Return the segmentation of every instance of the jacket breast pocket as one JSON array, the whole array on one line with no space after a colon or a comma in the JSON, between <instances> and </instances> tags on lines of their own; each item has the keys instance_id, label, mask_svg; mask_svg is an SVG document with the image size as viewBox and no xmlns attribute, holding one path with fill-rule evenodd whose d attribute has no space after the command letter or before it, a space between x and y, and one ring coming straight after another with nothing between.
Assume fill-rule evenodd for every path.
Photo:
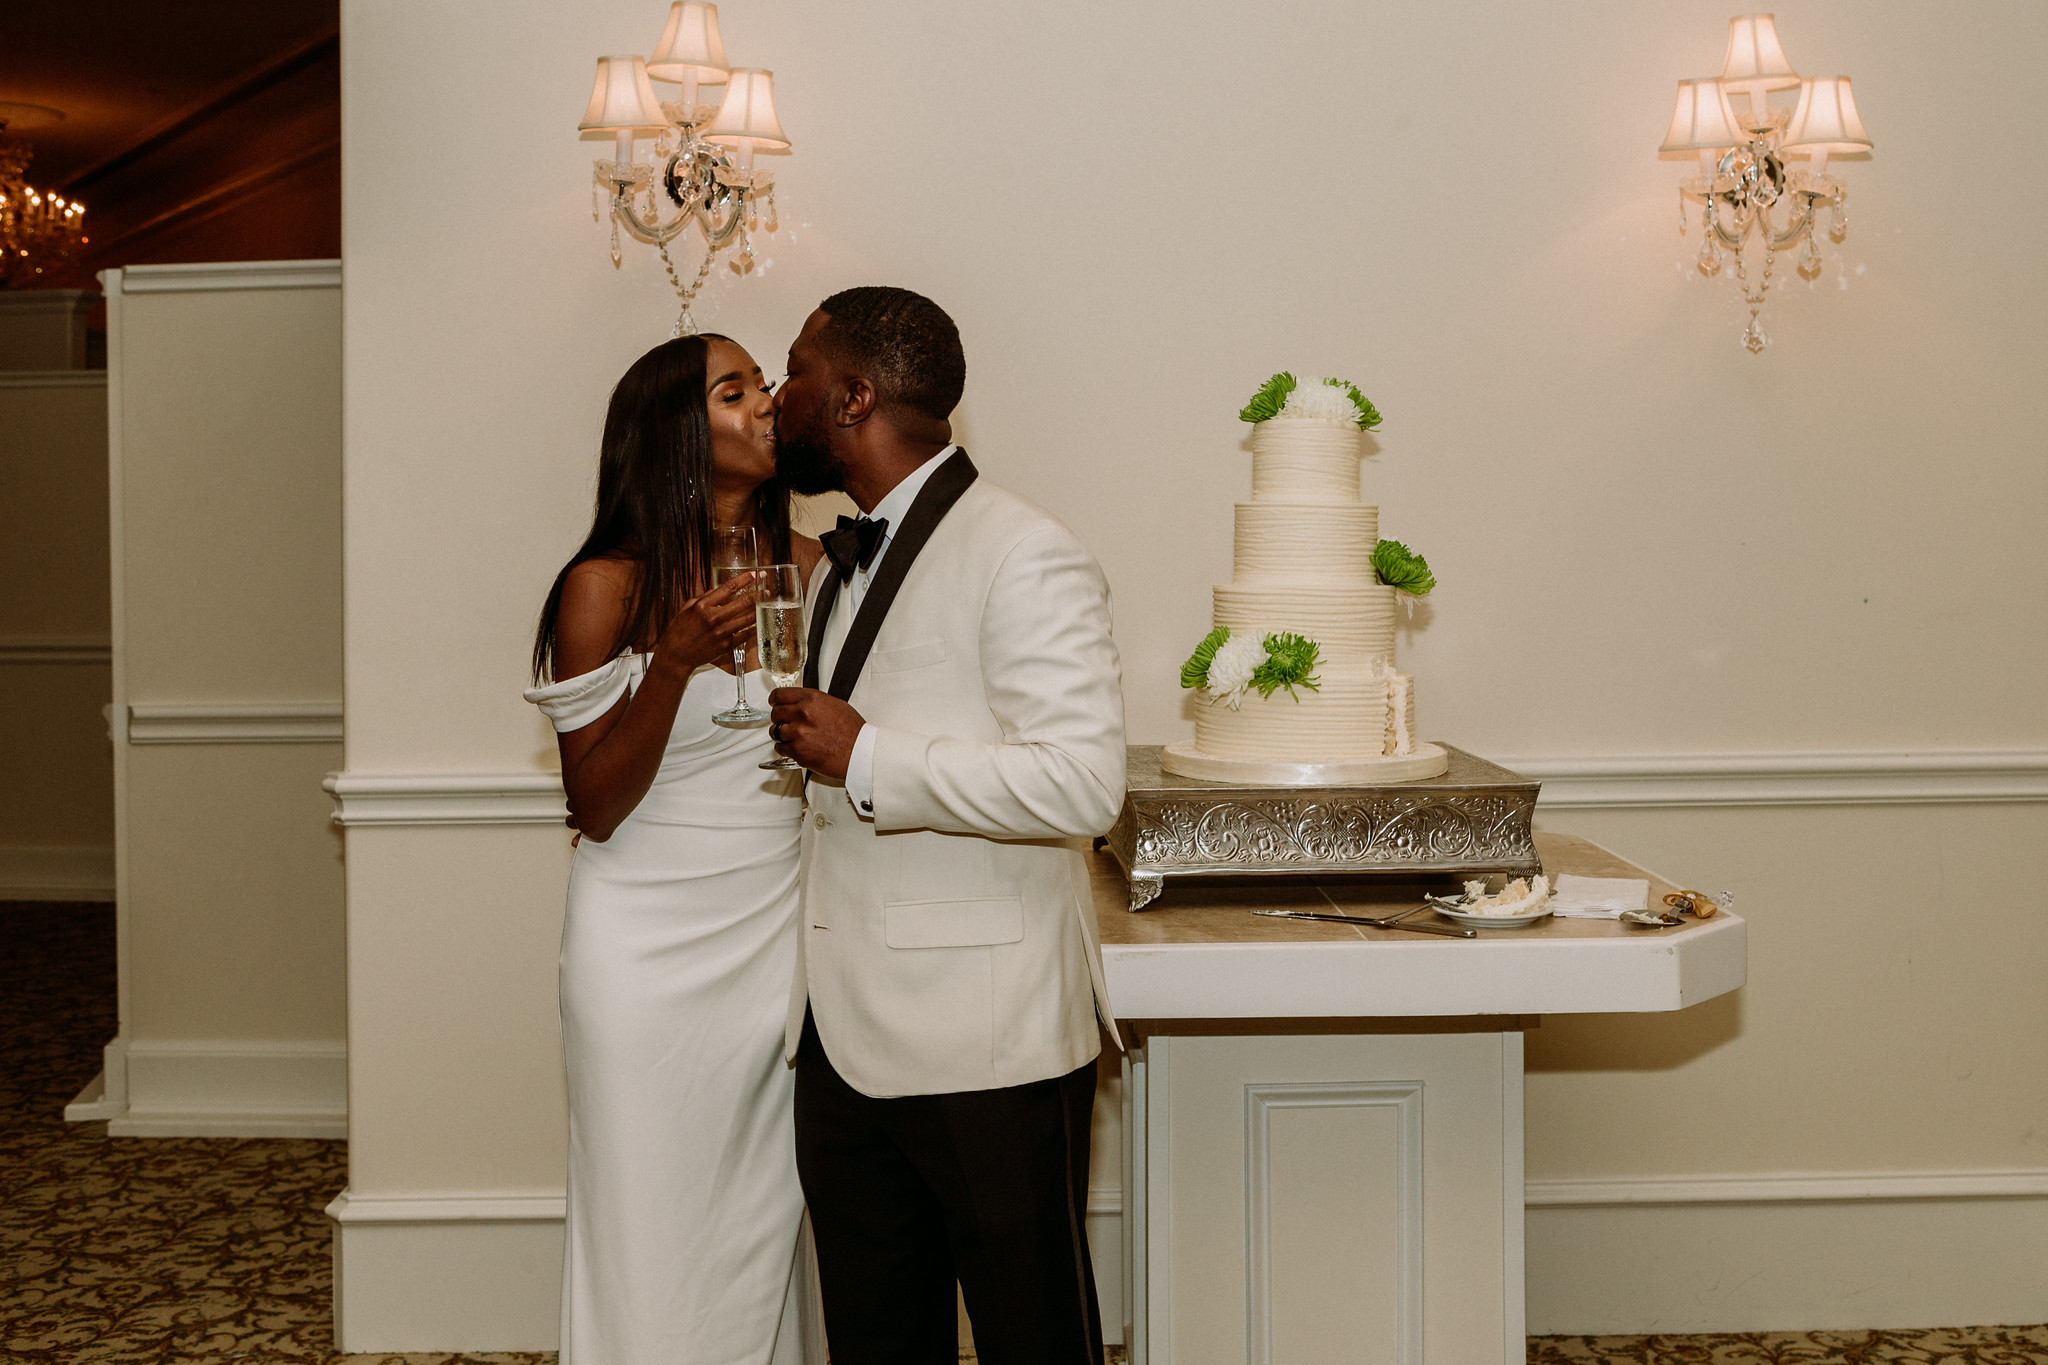
<instances>
[{"instance_id":1,"label":"jacket breast pocket","mask_svg":"<svg viewBox=\"0 0 2048 1365\"><path fill-rule=\"evenodd\" d=\"M948 657L946 642L941 639L888 650L872 652L867 659L866 670L877 673L891 673L931 666L944 662Z\"/></svg>"},{"instance_id":2,"label":"jacket breast pocket","mask_svg":"<svg viewBox=\"0 0 2048 1365\"><path fill-rule=\"evenodd\" d=\"M1022 901L1018 898L987 898L983 899L918 901L887 903L884 908L885 943L891 948L908 949L983 946L1020 942L1023 937Z\"/></svg>"}]
</instances>

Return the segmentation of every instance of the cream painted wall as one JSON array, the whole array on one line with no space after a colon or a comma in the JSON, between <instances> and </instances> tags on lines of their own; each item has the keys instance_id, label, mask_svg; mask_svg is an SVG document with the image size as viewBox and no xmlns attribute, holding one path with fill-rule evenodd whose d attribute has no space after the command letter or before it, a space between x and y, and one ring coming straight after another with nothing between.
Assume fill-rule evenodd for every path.
<instances>
[{"instance_id":1,"label":"cream painted wall","mask_svg":"<svg viewBox=\"0 0 2048 1365\"><path fill-rule=\"evenodd\" d=\"M123 503L127 537L124 605L129 701L336 701L341 652L339 555L340 309L338 288L325 287L133 293L122 302Z\"/></svg>"},{"instance_id":2,"label":"cream painted wall","mask_svg":"<svg viewBox=\"0 0 2048 1365\"><path fill-rule=\"evenodd\" d=\"M733 58L772 66L796 155L776 160L783 224L754 280L717 276L699 318L747 343L770 369L815 301L851 283L900 282L936 296L962 323L971 374L957 429L986 473L1049 506L1098 551L1117 595L1132 740L1158 743L1188 732L1176 666L1208 624L1208 585L1228 577L1230 506L1248 477L1236 407L1275 368L1351 375L1388 415L1365 475L1386 532L1424 550L1444 585L1400 640L1429 732L1488 755L2047 749L2048 551L2032 525L2048 487L2029 399L2048 336L2033 229L2048 190L2007 170L2044 132L2031 88L2048 12L2000 0L1932 27L1918 5L1830 1L1779 16L1795 63L1852 73L1877 156L1845 164L1852 230L1819 281L1774 294L1765 356L1744 353L1733 284L1697 278L1675 220L1677 165L1654 158L1674 82L1719 60L1725 7L1276 4L1255 18L1219 3L959 7L747 1L721 13ZM345 3L346 763L352 779L517 784L554 761L547 728L519 698L536 606L586 522L596 436L608 387L673 317L658 260L631 242L617 271L589 214L591 143L570 136L596 54L640 49L659 31L659 3L420 5ZM2039 835L2039 807L1577 812L1551 818L1675 876L1735 887L1758 923L1748 992L1674 1021L1555 1020L1531 1040L1531 1179L2047 1166L2027 1133L2048 1127L2031 1048L1978 1041L2040 1020L2038 985L1996 990L2032 933L1974 901L1973 859L2010 867ZM459 1217L492 1192L558 1190L561 1142L550 957L560 901L560 829L352 826L349 837L354 1192ZM1564 1292L1615 1265L1620 1239L1576 1241L1531 1321L1568 1329L1610 1309ZM1819 1262L1768 1307L1725 1296L1712 1309L1764 1327L1819 1321L1847 1300ZM1946 907L1939 944L1891 946L1929 896ZM1955 1112L1892 1112L1931 1093ZM348 1322L345 1343L398 1349ZM1953 186L1998 184L1963 205Z\"/></svg>"},{"instance_id":3,"label":"cream painted wall","mask_svg":"<svg viewBox=\"0 0 2048 1365\"><path fill-rule=\"evenodd\" d=\"M111 894L113 800L111 762L101 710L109 699L106 417L105 371L0 372L0 676L10 700L0 718L0 898L106 898ZM50 319L0 307L0 341L23 325L47 331Z\"/></svg>"},{"instance_id":4,"label":"cream painted wall","mask_svg":"<svg viewBox=\"0 0 2048 1365\"><path fill-rule=\"evenodd\" d=\"M1760 1172L2048 1169L2048 977L2048 921L2012 890L2048 839L2048 805L2032 804L1575 812L1542 820L1597 840L1691 887L1734 891L1750 930L1748 987L1674 1016L1554 1016L1528 1038L1528 1170L1531 1181Z\"/></svg>"},{"instance_id":5,"label":"cream painted wall","mask_svg":"<svg viewBox=\"0 0 2048 1365\"><path fill-rule=\"evenodd\" d=\"M342 1135L346 1103L342 845L319 784L340 760L340 295L334 262L110 270L111 479L114 537L114 655L121 1021L97 1095L82 1096L73 1117L109 1118L115 1134ZM281 704L300 714L287 724L274 713Z\"/></svg>"}]
</instances>

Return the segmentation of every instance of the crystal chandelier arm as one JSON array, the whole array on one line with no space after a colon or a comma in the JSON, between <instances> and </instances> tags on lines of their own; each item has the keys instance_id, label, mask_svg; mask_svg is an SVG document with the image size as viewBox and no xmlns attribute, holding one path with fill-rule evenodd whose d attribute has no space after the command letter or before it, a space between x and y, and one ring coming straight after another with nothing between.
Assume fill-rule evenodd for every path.
<instances>
[{"instance_id":1,"label":"crystal chandelier arm","mask_svg":"<svg viewBox=\"0 0 2048 1365\"><path fill-rule=\"evenodd\" d=\"M630 235L650 245L662 246L671 243L694 221L700 225L712 250L723 248L740 229L745 217L744 192L723 187L715 194L698 193L690 196L672 219L666 222L648 220L634 207L633 200L642 187L637 183L614 181L610 207L614 216ZM708 209L703 202L709 196L714 202Z\"/></svg>"},{"instance_id":2,"label":"crystal chandelier arm","mask_svg":"<svg viewBox=\"0 0 2048 1365\"><path fill-rule=\"evenodd\" d=\"M1783 229L1773 229L1767 217L1760 216L1761 226L1772 249L1781 250L1793 245L1810 234L1814 219L1814 203L1817 196L1810 192L1794 191L1791 197L1797 202L1798 212L1789 214Z\"/></svg>"},{"instance_id":3,"label":"crystal chandelier arm","mask_svg":"<svg viewBox=\"0 0 2048 1365\"><path fill-rule=\"evenodd\" d=\"M668 223L650 222L641 216L631 203L636 193L634 186L621 184L615 190L611 200L611 211L616 220L636 239L651 245L661 246L670 243L688 227L695 216L687 209L681 210Z\"/></svg>"}]
</instances>

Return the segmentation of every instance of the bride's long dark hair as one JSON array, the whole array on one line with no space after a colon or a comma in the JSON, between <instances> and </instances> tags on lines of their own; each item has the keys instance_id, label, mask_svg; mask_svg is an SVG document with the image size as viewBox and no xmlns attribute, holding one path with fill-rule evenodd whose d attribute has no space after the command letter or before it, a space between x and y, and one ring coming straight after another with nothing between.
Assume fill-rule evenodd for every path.
<instances>
[{"instance_id":1,"label":"bride's long dark hair","mask_svg":"<svg viewBox=\"0 0 2048 1365\"><path fill-rule=\"evenodd\" d=\"M551 679L560 605L568 575L578 564L605 557L633 561L640 569L629 606L607 657L629 648L644 648L660 637L680 604L710 586L713 466L706 396L708 342L731 339L711 333L673 339L647 352L629 368L612 392L602 435L593 525L586 539L556 577L541 612L531 659L535 682ZM770 478L755 491L755 511L764 533L762 549L777 564L791 561L788 497L779 480Z\"/></svg>"}]
</instances>

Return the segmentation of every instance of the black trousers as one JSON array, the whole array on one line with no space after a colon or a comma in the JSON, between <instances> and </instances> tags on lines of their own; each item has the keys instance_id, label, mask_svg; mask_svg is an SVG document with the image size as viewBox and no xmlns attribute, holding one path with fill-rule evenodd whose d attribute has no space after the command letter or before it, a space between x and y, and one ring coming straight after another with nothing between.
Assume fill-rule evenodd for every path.
<instances>
[{"instance_id":1,"label":"black trousers","mask_svg":"<svg viewBox=\"0 0 2048 1365\"><path fill-rule=\"evenodd\" d=\"M836 1072L807 1016L796 1064L795 1129L798 1165L816 1240L828 1342L834 1365L956 1365L957 1353L956 1279L966 1302L979 1358L988 1365L1100 1365L1103 1355L1099 1311L1084 1230L1095 1063L1061 1077L993 1090L879 1099L858 1093Z\"/></svg>"}]
</instances>

